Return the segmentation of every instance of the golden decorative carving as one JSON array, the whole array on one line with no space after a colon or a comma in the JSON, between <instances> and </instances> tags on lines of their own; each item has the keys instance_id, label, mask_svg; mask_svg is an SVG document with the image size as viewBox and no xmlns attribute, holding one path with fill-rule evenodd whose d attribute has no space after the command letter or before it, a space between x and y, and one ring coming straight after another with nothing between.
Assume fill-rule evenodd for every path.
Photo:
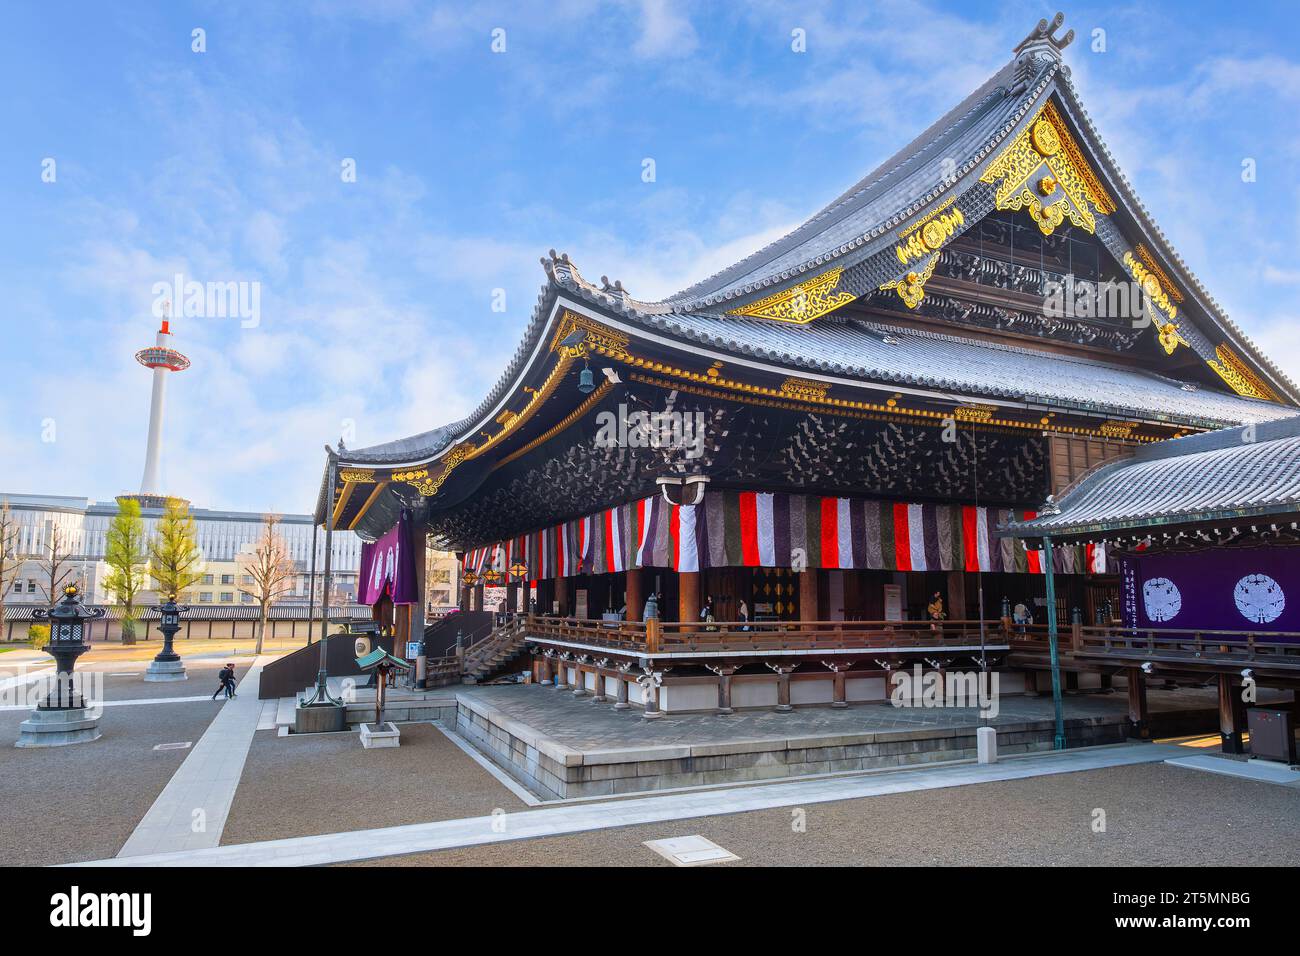
<instances>
[{"instance_id":1,"label":"golden decorative carving","mask_svg":"<svg viewBox=\"0 0 1300 956\"><path fill-rule=\"evenodd\" d=\"M1144 244L1140 243L1135 248L1138 257L1150 272L1156 276L1164 288L1173 299L1180 303L1184 301L1183 296L1176 286L1157 262L1154 257Z\"/></svg>"},{"instance_id":2,"label":"golden decorative carving","mask_svg":"<svg viewBox=\"0 0 1300 956\"><path fill-rule=\"evenodd\" d=\"M624 354L629 341L627 336L612 330L584 316L565 309L550 347L550 351L558 351L572 358L585 358L593 348L615 356ZM571 347L560 346L561 342L579 328L587 333L583 342Z\"/></svg>"},{"instance_id":3,"label":"golden decorative carving","mask_svg":"<svg viewBox=\"0 0 1300 956\"><path fill-rule=\"evenodd\" d=\"M1163 285L1159 276L1136 258L1132 251L1126 251L1121 262L1135 281L1139 283L1145 295L1173 320L1178 316L1178 308Z\"/></svg>"},{"instance_id":4,"label":"golden decorative carving","mask_svg":"<svg viewBox=\"0 0 1300 956\"><path fill-rule=\"evenodd\" d=\"M1179 332L1178 327L1175 323L1170 322L1159 327L1158 340L1167 355L1172 355L1179 344L1188 345Z\"/></svg>"},{"instance_id":5,"label":"golden decorative carving","mask_svg":"<svg viewBox=\"0 0 1300 956\"><path fill-rule=\"evenodd\" d=\"M830 386L826 383L793 377L789 377L780 384L780 392L792 397L808 399L824 399L830 390Z\"/></svg>"},{"instance_id":6,"label":"golden decorative carving","mask_svg":"<svg viewBox=\"0 0 1300 956\"><path fill-rule=\"evenodd\" d=\"M924 286L934 272L938 257L937 253L932 253L921 271L912 271L896 281L887 282L880 286L880 290L884 291L892 289L897 292L907 306L914 309L924 299Z\"/></svg>"},{"instance_id":7,"label":"golden decorative carving","mask_svg":"<svg viewBox=\"0 0 1300 956\"><path fill-rule=\"evenodd\" d=\"M857 296L845 291L837 291L837 286L844 268L837 267L827 272L774 294L731 310L726 314L765 318L797 324L806 324L854 300Z\"/></svg>"},{"instance_id":8,"label":"golden decorative carving","mask_svg":"<svg viewBox=\"0 0 1300 956\"><path fill-rule=\"evenodd\" d=\"M1207 364L1239 395L1273 401L1280 401L1275 393L1234 353L1225 345L1221 344L1216 349L1217 360L1208 360Z\"/></svg>"},{"instance_id":9,"label":"golden decorative carving","mask_svg":"<svg viewBox=\"0 0 1300 956\"><path fill-rule=\"evenodd\" d=\"M1026 209L1045 235L1049 235L1068 218L1072 224L1091 233L1095 232L1095 212L1110 215L1116 207L1081 153L1054 104L1049 101L1030 125L1017 135L981 176L981 181L990 184L998 182L994 203L998 209ZM1049 204L1039 200L1035 190L1045 198L1059 194L1062 198ZM1041 168L1047 171L1034 182L1034 178Z\"/></svg>"},{"instance_id":10,"label":"golden decorative carving","mask_svg":"<svg viewBox=\"0 0 1300 956\"><path fill-rule=\"evenodd\" d=\"M946 212L937 210L929 216L899 233L899 238L905 240L895 246L896 256L901 264L907 265L937 251L965 222L962 212L956 208Z\"/></svg>"},{"instance_id":11,"label":"golden decorative carving","mask_svg":"<svg viewBox=\"0 0 1300 956\"><path fill-rule=\"evenodd\" d=\"M375 473L373 470L364 470L342 469L339 474L340 480L344 482L369 483L374 481Z\"/></svg>"},{"instance_id":12,"label":"golden decorative carving","mask_svg":"<svg viewBox=\"0 0 1300 956\"><path fill-rule=\"evenodd\" d=\"M996 408L995 406L970 403L957 406L954 410L954 417L960 421L986 423L991 421Z\"/></svg>"},{"instance_id":13,"label":"golden decorative carving","mask_svg":"<svg viewBox=\"0 0 1300 956\"><path fill-rule=\"evenodd\" d=\"M520 416L517 412L508 409L502 411L495 419L496 423L507 429L511 428L518 420Z\"/></svg>"},{"instance_id":14,"label":"golden decorative carving","mask_svg":"<svg viewBox=\"0 0 1300 956\"><path fill-rule=\"evenodd\" d=\"M1127 439L1131 437L1133 432L1137 427L1137 422L1112 421L1101 424L1098 430L1103 437L1121 439Z\"/></svg>"}]
</instances>

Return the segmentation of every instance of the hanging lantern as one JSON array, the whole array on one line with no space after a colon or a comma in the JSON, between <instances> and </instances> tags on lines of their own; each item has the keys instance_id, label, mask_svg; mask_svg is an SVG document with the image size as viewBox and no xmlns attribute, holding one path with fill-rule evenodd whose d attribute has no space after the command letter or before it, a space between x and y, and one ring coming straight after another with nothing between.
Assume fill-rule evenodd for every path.
<instances>
[{"instance_id":1,"label":"hanging lantern","mask_svg":"<svg viewBox=\"0 0 1300 956\"><path fill-rule=\"evenodd\" d=\"M501 574L494 569L490 569L483 574L483 579L485 583L490 585L495 583L500 580Z\"/></svg>"},{"instance_id":2,"label":"hanging lantern","mask_svg":"<svg viewBox=\"0 0 1300 956\"><path fill-rule=\"evenodd\" d=\"M584 394L588 394L595 390L593 373L588 365L581 370L579 376L578 390Z\"/></svg>"},{"instance_id":3,"label":"hanging lantern","mask_svg":"<svg viewBox=\"0 0 1300 956\"><path fill-rule=\"evenodd\" d=\"M462 577L463 584L467 586L473 586L478 582L479 577L474 571L465 571Z\"/></svg>"},{"instance_id":4,"label":"hanging lantern","mask_svg":"<svg viewBox=\"0 0 1300 956\"><path fill-rule=\"evenodd\" d=\"M518 579L524 579L527 575L528 571L528 567L521 562L517 562L509 568L509 573Z\"/></svg>"}]
</instances>

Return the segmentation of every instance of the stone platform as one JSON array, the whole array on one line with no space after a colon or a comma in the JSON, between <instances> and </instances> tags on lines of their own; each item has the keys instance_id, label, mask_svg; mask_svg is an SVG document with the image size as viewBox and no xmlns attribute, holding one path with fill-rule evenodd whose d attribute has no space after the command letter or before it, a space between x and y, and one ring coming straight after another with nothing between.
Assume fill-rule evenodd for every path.
<instances>
[{"instance_id":1,"label":"stone platform","mask_svg":"<svg viewBox=\"0 0 1300 956\"><path fill-rule=\"evenodd\" d=\"M1052 701L1043 697L1003 697L998 716L985 722L974 708L896 708L887 703L861 704L842 709L802 708L786 714L761 709L723 717L707 714L669 715L654 721L541 685L470 688L457 692L456 731L523 784L547 800L604 796L686 787L883 768L976 758L976 731L982 724L996 728L1000 756L1052 749L1054 733ZM1129 738L1126 696L1112 693L1065 698L1065 729L1069 747L1119 743ZM1150 691L1149 703L1157 733L1170 734L1207 729L1215 720L1212 694L1187 690L1174 692Z\"/></svg>"}]
</instances>

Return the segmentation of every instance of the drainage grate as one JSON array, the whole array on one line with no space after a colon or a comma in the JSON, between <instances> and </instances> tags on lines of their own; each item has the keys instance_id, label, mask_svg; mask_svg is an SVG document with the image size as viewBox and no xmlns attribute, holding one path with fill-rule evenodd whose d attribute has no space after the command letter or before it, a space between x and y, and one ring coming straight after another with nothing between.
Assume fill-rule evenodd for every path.
<instances>
[{"instance_id":1,"label":"drainage grate","mask_svg":"<svg viewBox=\"0 0 1300 956\"><path fill-rule=\"evenodd\" d=\"M693 835L684 837L647 841L642 844L678 866L694 866L741 860L738 856L700 835Z\"/></svg>"},{"instance_id":2,"label":"drainage grate","mask_svg":"<svg viewBox=\"0 0 1300 956\"><path fill-rule=\"evenodd\" d=\"M190 748L192 744L191 740L183 742L178 742L166 743L155 745L152 749L156 751L160 751L181 750Z\"/></svg>"}]
</instances>

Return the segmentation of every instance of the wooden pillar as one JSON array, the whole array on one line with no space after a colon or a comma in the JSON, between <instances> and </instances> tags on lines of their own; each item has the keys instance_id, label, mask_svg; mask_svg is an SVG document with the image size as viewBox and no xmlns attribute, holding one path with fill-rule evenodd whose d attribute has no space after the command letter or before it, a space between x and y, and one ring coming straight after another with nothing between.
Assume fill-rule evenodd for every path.
<instances>
[{"instance_id":1,"label":"wooden pillar","mask_svg":"<svg viewBox=\"0 0 1300 956\"><path fill-rule=\"evenodd\" d=\"M518 581L507 583L507 601L506 608L508 612L515 613L519 612L519 602L520 586Z\"/></svg>"},{"instance_id":2,"label":"wooden pillar","mask_svg":"<svg viewBox=\"0 0 1300 956\"><path fill-rule=\"evenodd\" d=\"M627 621L640 621L644 607L645 598L643 588L643 568L631 568L626 573L626 586L625 599L627 607Z\"/></svg>"},{"instance_id":3,"label":"wooden pillar","mask_svg":"<svg viewBox=\"0 0 1300 956\"><path fill-rule=\"evenodd\" d=\"M584 657L575 658L574 664L575 670L575 676L572 694L576 698L580 698L587 695L587 691L585 687L585 678L586 670L582 665L588 658Z\"/></svg>"},{"instance_id":4,"label":"wooden pillar","mask_svg":"<svg viewBox=\"0 0 1300 956\"><path fill-rule=\"evenodd\" d=\"M1241 697L1240 688L1234 686L1233 678L1227 674L1219 674L1218 679L1218 703L1219 721L1222 752L1232 754L1241 754L1245 752L1242 734L1245 729L1246 719L1244 702Z\"/></svg>"},{"instance_id":5,"label":"wooden pillar","mask_svg":"<svg viewBox=\"0 0 1300 956\"><path fill-rule=\"evenodd\" d=\"M567 577L557 576L555 579L555 599L559 607L559 613L561 617L566 617L570 616L569 594L568 581Z\"/></svg>"},{"instance_id":6,"label":"wooden pillar","mask_svg":"<svg viewBox=\"0 0 1300 956\"><path fill-rule=\"evenodd\" d=\"M481 581L474 585L474 605L473 609L480 612L485 610L484 602L485 600L485 584Z\"/></svg>"},{"instance_id":7,"label":"wooden pillar","mask_svg":"<svg viewBox=\"0 0 1300 956\"><path fill-rule=\"evenodd\" d=\"M614 710L625 710L630 709L629 696L629 673L631 666L630 664L625 664L618 667L616 704L614 706Z\"/></svg>"},{"instance_id":8,"label":"wooden pillar","mask_svg":"<svg viewBox=\"0 0 1300 956\"><path fill-rule=\"evenodd\" d=\"M1128 697L1130 728L1130 735L1146 740L1150 734L1145 675L1139 667L1128 667L1126 671L1128 686Z\"/></svg>"},{"instance_id":9,"label":"wooden pillar","mask_svg":"<svg viewBox=\"0 0 1300 956\"><path fill-rule=\"evenodd\" d=\"M679 588L679 601L678 620L683 624L695 623L699 621L700 607L700 572L678 572Z\"/></svg>"},{"instance_id":10,"label":"wooden pillar","mask_svg":"<svg viewBox=\"0 0 1300 956\"><path fill-rule=\"evenodd\" d=\"M468 612L471 608L471 596L472 590L469 585L462 585L460 589L459 602L459 609L463 612Z\"/></svg>"},{"instance_id":11,"label":"wooden pillar","mask_svg":"<svg viewBox=\"0 0 1300 956\"><path fill-rule=\"evenodd\" d=\"M647 679L644 684L644 708L643 719L655 719L663 717L659 707L659 690L654 672L646 672Z\"/></svg>"},{"instance_id":12,"label":"wooden pillar","mask_svg":"<svg viewBox=\"0 0 1300 956\"><path fill-rule=\"evenodd\" d=\"M539 684L550 686L553 682L553 663L551 657L542 654L540 661L540 665Z\"/></svg>"},{"instance_id":13,"label":"wooden pillar","mask_svg":"<svg viewBox=\"0 0 1300 956\"><path fill-rule=\"evenodd\" d=\"M966 602L965 573L961 571L948 571L947 576L947 588L946 609L949 620L963 620L967 619Z\"/></svg>"},{"instance_id":14,"label":"wooden pillar","mask_svg":"<svg viewBox=\"0 0 1300 956\"><path fill-rule=\"evenodd\" d=\"M605 676L603 672L603 666L608 664L607 658L600 661L593 662L592 672L594 677L594 685L592 693L592 702L598 703L607 701L608 697L605 693Z\"/></svg>"},{"instance_id":15,"label":"wooden pillar","mask_svg":"<svg viewBox=\"0 0 1300 956\"><path fill-rule=\"evenodd\" d=\"M788 712L792 710L790 699L790 677L793 667L768 665L778 676L777 688L778 692L778 700L775 710L779 712Z\"/></svg>"},{"instance_id":16,"label":"wooden pillar","mask_svg":"<svg viewBox=\"0 0 1300 956\"><path fill-rule=\"evenodd\" d=\"M846 680L843 666L835 666L833 673L833 697L831 705L832 708L843 708L847 706L846 695Z\"/></svg>"},{"instance_id":17,"label":"wooden pillar","mask_svg":"<svg viewBox=\"0 0 1300 956\"><path fill-rule=\"evenodd\" d=\"M799 581L799 605L801 621L815 621L819 620L817 569L807 569L798 573Z\"/></svg>"},{"instance_id":18,"label":"wooden pillar","mask_svg":"<svg viewBox=\"0 0 1300 956\"><path fill-rule=\"evenodd\" d=\"M733 713L731 692L732 684L732 678L738 667L729 665L708 668L718 676L718 704L715 713L719 715L729 715Z\"/></svg>"},{"instance_id":19,"label":"wooden pillar","mask_svg":"<svg viewBox=\"0 0 1300 956\"><path fill-rule=\"evenodd\" d=\"M556 661L556 672L554 686L557 690L564 690L569 686L567 682L567 661L561 656L557 656Z\"/></svg>"}]
</instances>

